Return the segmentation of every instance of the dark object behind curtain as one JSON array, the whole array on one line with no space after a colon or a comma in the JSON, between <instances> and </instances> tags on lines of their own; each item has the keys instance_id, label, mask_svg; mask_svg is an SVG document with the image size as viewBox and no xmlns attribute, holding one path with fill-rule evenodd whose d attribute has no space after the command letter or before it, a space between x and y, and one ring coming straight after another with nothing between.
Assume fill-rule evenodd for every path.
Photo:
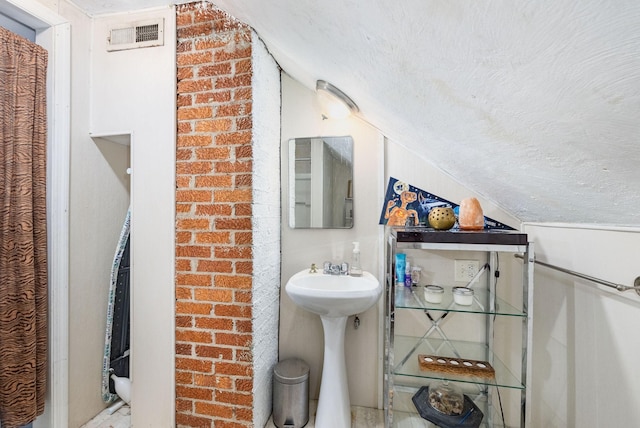
<instances>
[{"instance_id":1,"label":"dark object behind curtain","mask_svg":"<svg viewBox=\"0 0 640 428\"><path fill-rule=\"evenodd\" d=\"M46 82L47 52L42 48L0 27L0 206L0 420L3 428L12 428L28 424L43 412L46 387L47 364L47 251L46 210Z\"/></svg>"}]
</instances>

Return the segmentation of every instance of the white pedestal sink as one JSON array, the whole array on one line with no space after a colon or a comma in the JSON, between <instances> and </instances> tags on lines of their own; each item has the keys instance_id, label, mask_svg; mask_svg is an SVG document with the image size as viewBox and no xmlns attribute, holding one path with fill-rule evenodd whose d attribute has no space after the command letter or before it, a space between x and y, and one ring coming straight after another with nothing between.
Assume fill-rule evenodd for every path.
<instances>
[{"instance_id":1,"label":"white pedestal sink","mask_svg":"<svg viewBox=\"0 0 640 428\"><path fill-rule=\"evenodd\" d=\"M296 304L309 311L320 315L324 332L324 360L319 399L315 422L315 428L351 428L350 402L347 381L344 347L345 329L348 317L365 311L374 305L382 295L382 287L376 278L367 271L360 277L356 277L318 273L309 273L309 269L294 274L286 284L285 291Z\"/></svg>"}]
</instances>

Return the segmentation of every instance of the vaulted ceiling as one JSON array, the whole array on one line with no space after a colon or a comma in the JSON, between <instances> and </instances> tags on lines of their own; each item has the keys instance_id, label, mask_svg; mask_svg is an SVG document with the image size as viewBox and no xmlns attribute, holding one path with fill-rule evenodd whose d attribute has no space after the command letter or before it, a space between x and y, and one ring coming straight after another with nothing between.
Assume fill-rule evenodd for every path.
<instances>
[{"instance_id":1,"label":"vaulted ceiling","mask_svg":"<svg viewBox=\"0 0 640 428\"><path fill-rule=\"evenodd\" d=\"M586 223L640 226L640 2L632 0L479 0L471 2L460 0L214 0L216 5L254 28L285 72L313 90L317 78L329 81L347 93L361 108L361 116L397 143L402 144L467 187L492 200L523 221ZM172 0L72 0L91 14L138 9L170 3Z\"/></svg>"}]
</instances>

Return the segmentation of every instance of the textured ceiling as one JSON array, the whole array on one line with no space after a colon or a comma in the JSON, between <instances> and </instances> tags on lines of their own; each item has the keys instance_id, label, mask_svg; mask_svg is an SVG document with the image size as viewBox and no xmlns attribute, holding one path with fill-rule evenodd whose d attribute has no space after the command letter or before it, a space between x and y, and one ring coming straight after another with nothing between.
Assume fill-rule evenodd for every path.
<instances>
[{"instance_id":1,"label":"textured ceiling","mask_svg":"<svg viewBox=\"0 0 640 428\"><path fill-rule=\"evenodd\" d=\"M490 199L523 221L590 223L640 226L640 2L633 0L542 0L525 2L509 0L450 1L410 0L397 1L379 0L215 0L215 4L254 28L284 70L311 89L317 79L327 80L346 92L360 107L362 117L395 141L410 149L464 185ZM92 14L167 4L171 0L73 0Z\"/></svg>"}]
</instances>

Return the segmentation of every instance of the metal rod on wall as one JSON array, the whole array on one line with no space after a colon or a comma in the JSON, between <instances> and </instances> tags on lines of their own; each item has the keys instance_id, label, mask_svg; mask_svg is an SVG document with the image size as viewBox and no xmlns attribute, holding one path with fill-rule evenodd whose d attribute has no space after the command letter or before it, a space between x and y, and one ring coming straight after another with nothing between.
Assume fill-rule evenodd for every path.
<instances>
[{"instance_id":1,"label":"metal rod on wall","mask_svg":"<svg viewBox=\"0 0 640 428\"><path fill-rule=\"evenodd\" d=\"M638 295L640 295L640 277L636 278L633 286L629 286L618 284L608 281L567 269L537 260L536 259L534 263L574 276L609 287L615 289L620 292L631 290L635 290ZM523 260L523 255L517 254L516 253L515 257Z\"/></svg>"}]
</instances>

